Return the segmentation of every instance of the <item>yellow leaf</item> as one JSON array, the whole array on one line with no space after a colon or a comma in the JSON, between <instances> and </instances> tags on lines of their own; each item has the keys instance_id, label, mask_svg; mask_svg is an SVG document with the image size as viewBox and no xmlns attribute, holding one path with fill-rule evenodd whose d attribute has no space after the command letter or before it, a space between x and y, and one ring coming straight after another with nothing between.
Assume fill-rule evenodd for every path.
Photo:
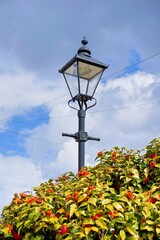
<instances>
[{"instance_id":1,"label":"yellow leaf","mask_svg":"<svg viewBox=\"0 0 160 240\"><path fill-rule=\"evenodd\" d=\"M81 214L81 212L80 211L76 211L75 214L77 217L78 218L80 218Z\"/></svg>"},{"instance_id":2,"label":"yellow leaf","mask_svg":"<svg viewBox=\"0 0 160 240\"><path fill-rule=\"evenodd\" d=\"M87 228L84 228L86 236L87 235L90 233L91 229L91 228L85 227Z\"/></svg>"},{"instance_id":3,"label":"yellow leaf","mask_svg":"<svg viewBox=\"0 0 160 240\"><path fill-rule=\"evenodd\" d=\"M49 219L48 217L48 222L51 223L55 222L56 220L57 222L57 217L50 217Z\"/></svg>"},{"instance_id":4,"label":"yellow leaf","mask_svg":"<svg viewBox=\"0 0 160 240\"><path fill-rule=\"evenodd\" d=\"M33 234L29 232L27 234L26 232L24 239L27 240L31 239L33 236Z\"/></svg>"},{"instance_id":5,"label":"yellow leaf","mask_svg":"<svg viewBox=\"0 0 160 240\"><path fill-rule=\"evenodd\" d=\"M71 218L73 215L77 210L77 205L76 204L72 204L70 207L70 212L69 213Z\"/></svg>"},{"instance_id":6,"label":"yellow leaf","mask_svg":"<svg viewBox=\"0 0 160 240\"><path fill-rule=\"evenodd\" d=\"M144 225L145 226L141 226L141 230L154 231L154 228L152 226Z\"/></svg>"},{"instance_id":7,"label":"yellow leaf","mask_svg":"<svg viewBox=\"0 0 160 240\"><path fill-rule=\"evenodd\" d=\"M110 204L109 203L106 207L111 211L115 210L114 209L114 207Z\"/></svg>"},{"instance_id":8,"label":"yellow leaf","mask_svg":"<svg viewBox=\"0 0 160 240\"><path fill-rule=\"evenodd\" d=\"M44 226L40 223L39 225L35 230L36 233Z\"/></svg>"},{"instance_id":9,"label":"yellow leaf","mask_svg":"<svg viewBox=\"0 0 160 240\"><path fill-rule=\"evenodd\" d=\"M16 225L17 229L18 228L22 225L23 225L23 222L18 222Z\"/></svg>"},{"instance_id":10,"label":"yellow leaf","mask_svg":"<svg viewBox=\"0 0 160 240\"><path fill-rule=\"evenodd\" d=\"M132 227L127 227L127 231L132 235L137 236L137 234L135 230L136 229L130 228Z\"/></svg>"},{"instance_id":11,"label":"yellow leaf","mask_svg":"<svg viewBox=\"0 0 160 240\"><path fill-rule=\"evenodd\" d=\"M156 228L157 235L158 234L160 234L160 228Z\"/></svg>"},{"instance_id":12,"label":"yellow leaf","mask_svg":"<svg viewBox=\"0 0 160 240\"><path fill-rule=\"evenodd\" d=\"M154 165L158 168L160 168L160 164L156 163L158 164Z\"/></svg>"},{"instance_id":13,"label":"yellow leaf","mask_svg":"<svg viewBox=\"0 0 160 240\"><path fill-rule=\"evenodd\" d=\"M149 220L147 220L146 223L150 225L153 225L155 223L153 221Z\"/></svg>"},{"instance_id":14,"label":"yellow leaf","mask_svg":"<svg viewBox=\"0 0 160 240\"><path fill-rule=\"evenodd\" d=\"M147 218L150 216L150 212L149 207L143 207L143 211L142 212L144 217Z\"/></svg>"},{"instance_id":15,"label":"yellow leaf","mask_svg":"<svg viewBox=\"0 0 160 240\"><path fill-rule=\"evenodd\" d=\"M6 227L1 230L1 231L6 234L8 234L10 232L10 228L8 227Z\"/></svg>"},{"instance_id":16,"label":"yellow leaf","mask_svg":"<svg viewBox=\"0 0 160 240\"><path fill-rule=\"evenodd\" d=\"M78 237L79 237L79 239L85 238L87 236L82 232L77 232L73 234ZM78 238L77 237L77 239L78 239Z\"/></svg>"},{"instance_id":17,"label":"yellow leaf","mask_svg":"<svg viewBox=\"0 0 160 240\"><path fill-rule=\"evenodd\" d=\"M87 196L87 194L82 194L84 195L80 195L78 198L78 201L77 202L79 203L83 201Z\"/></svg>"},{"instance_id":18,"label":"yellow leaf","mask_svg":"<svg viewBox=\"0 0 160 240\"><path fill-rule=\"evenodd\" d=\"M139 177L139 173L137 169L132 168L131 171L132 175L133 174L135 175L133 177L138 179Z\"/></svg>"},{"instance_id":19,"label":"yellow leaf","mask_svg":"<svg viewBox=\"0 0 160 240\"><path fill-rule=\"evenodd\" d=\"M124 210L121 204L117 203L113 203L114 207L119 211L125 212L124 211Z\"/></svg>"},{"instance_id":20,"label":"yellow leaf","mask_svg":"<svg viewBox=\"0 0 160 240\"><path fill-rule=\"evenodd\" d=\"M112 200L110 199L105 199L102 201L102 205L106 205L110 203Z\"/></svg>"},{"instance_id":21,"label":"yellow leaf","mask_svg":"<svg viewBox=\"0 0 160 240\"><path fill-rule=\"evenodd\" d=\"M124 230L120 230L120 236L121 240L125 240L126 238L126 234L125 234Z\"/></svg>"},{"instance_id":22,"label":"yellow leaf","mask_svg":"<svg viewBox=\"0 0 160 240\"><path fill-rule=\"evenodd\" d=\"M94 205L95 207L96 205L97 199L95 198L89 198L88 201L88 203L90 203Z\"/></svg>"},{"instance_id":23,"label":"yellow leaf","mask_svg":"<svg viewBox=\"0 0 160 240\"><path fill-rule=\"evenodd\" d=\"M126 182L128 182L132 179L131 178L126 177Z\"/></svg>"},{"instance_id":24,"label":"yellow leaf","mask_svg":"<svg viewBox=\"0 0 160 240\"><path fill-rule=\"evenodd\" d=\"M73 239L72 236L68 236L64 239L67 240L72 240Z\"/></svg>"},{"instance_id":25,"label":"yellow leaf","mask_svg":"<svg viewBox=\"0 0 160 240\"><path fill-rule=\"evenodd\" d=\"M91 219L86 219L83 221L83 225L93 225L94 223L95 222Z\"/></svg>"},{"instance_id":26,"label":"yellow leaf","mask_svg":"<svg viewBox=\"0 0 160 240\"><path fill-rule=\"evenodd\" d=\"M115 189L113 188L111 188L109 189L111 193L116 194Z\"/></svg>"},{"instance_id":27,"label":"yellow leaf","mask_svg":"<svg viewBox=\"0 0 160 240\"><path fill-rule=\"evenodd\" d=\"M56 212L59 213L64 213L65 211L65 209L63 207L61 208Z\"/></svg>"},{"instance_id":28,"label":"yellow leaf","mask_svg":"<svg viewBox=\"0 0 160 240\"><path fill-rule=\"evenodd\" d=\"M55 231L59 230L59 229L61 226L57 221L54 225L54 229Z\"/></svg>"},{"instance_id":29,"label":"yellow leaf","mask_svg":"<svg viewBox=\"0 0 160 240\"><path fill-rule=\"evenodd\" d=\"M122 198L121 196L120 201L127 202L128 202L128 201L127 197L123 196L122 195L124 193L121 193L121 194Z\"/></svg>"},{"instance_id":30,"label":"yellow leaf","mask_svg":"<svg viewBox=\"0 0 160 240\"><path fill-rule=\"evenodd\" d=\"M91 230L95 232L98 232L98 228L93 226L92 228L91 226Z\"/></svg>"},{"instance_id":31,"label":"yellow leaf","mask_svg":"<svg viewBox=\"0 0 160 240\"><path fill-rule=\"evenodd\" d=\"M80 208L85 206L88 205L88 202L85 202L81 203L82 204L78 207Z\"/></svg>"},{"instance_id":32,"label":"yellow leaf","mask_svg":"<svg viewBox=\"0 0 160 240\"><path fill-rule=\"evenodd\" d=\"M32 223L30 222L32 221L28 220L26 222L25 220L24 227L25 227L29 224L27 223Z\"/></svg>"},{"instance_id":33,"label":"yellow leaf","mask_svg":"<svg viewBox=\"0 0 160 240\"><path fill-rule=\"evenodd\" d=\"M101 219L99 219L95 221L96 225L102 228L103 229L109 230L108 229L105 222Z\"/></svg>"}]
</instances>

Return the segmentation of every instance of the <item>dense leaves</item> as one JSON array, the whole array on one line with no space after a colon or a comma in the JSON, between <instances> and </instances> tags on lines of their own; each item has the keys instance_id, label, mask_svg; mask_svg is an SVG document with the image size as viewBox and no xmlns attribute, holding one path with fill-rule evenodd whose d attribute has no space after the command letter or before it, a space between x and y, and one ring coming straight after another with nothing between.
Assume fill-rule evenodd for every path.
<instances>
[{"instance_id":1,"label":"dense leaves","mask_svg":"<svg viewBox=\"0 0 160 240\"><path fill-rule=\"evenodd\" d=\"M62 240L95 239L108 240L112 240L116 239L123 240L149 239L153 240L160 239L160 139L153 139L143 152L116 147L109 151L105 150L98 153L96 159L98 163L95 167L84 167L76 176L72 173L67 173L61 176L54 182L50 180L34 188L34 192L29 194L23 193L15 195L10 205L3 208L0 224L0 239L31 240L55 239Z\"/></svg>"}]
</instances>

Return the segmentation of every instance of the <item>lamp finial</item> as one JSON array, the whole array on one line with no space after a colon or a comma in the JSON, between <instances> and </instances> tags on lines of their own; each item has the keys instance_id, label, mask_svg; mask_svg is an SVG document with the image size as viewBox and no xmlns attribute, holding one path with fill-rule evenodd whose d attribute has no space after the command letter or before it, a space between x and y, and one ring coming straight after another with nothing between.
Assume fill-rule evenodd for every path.
<instances>
[{"instance_id":1,"label":"lamp finial","mask_svg":"<svg viewBox=\"0 0 160 240\"><path fill-rule=\"evenodd\" d=\"M84 37L82 41L80 42L84 45L80 48L79 49L77 53L80 55L84 55L89 56L91 55L91 51L89 50L90 49L85 46L89 43L88 42L85 37Z\"/></svg>"},{"instance_id":2,"label":"lamp finial","mask_svg":"<svg viewBox=\"0 0 160 240\"><path fill-rule=\"evenodd\" d=\"M81 42L84 46L88 44L88 42L84 36L83 39Z\"/></svg>"}]
</instances>

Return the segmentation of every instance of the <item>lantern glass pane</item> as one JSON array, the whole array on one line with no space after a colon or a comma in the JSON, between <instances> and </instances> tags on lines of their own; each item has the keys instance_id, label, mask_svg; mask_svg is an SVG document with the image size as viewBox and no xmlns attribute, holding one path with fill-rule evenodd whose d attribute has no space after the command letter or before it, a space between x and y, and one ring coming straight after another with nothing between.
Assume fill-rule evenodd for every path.
<instances>
[{"instance_id":1,"label":"lantern glass pane","mask_svg":"<svg viewBox=\"0 0 160 240\"><path fill-rule=\"evenodd\" d=\"M72 65L65 70L65 74L71 75L72 76L77 77L77 62L74 62Z\"/></svg>"},{"instance_id":2,"label":"lantern glass pane","mask_svg":"<svg viewBox=\"0 0 160 240\"><path fill-rule=\"evenodd\" d=\"M89 80L95 76L100 72L104 69L103 68L98 66L92 65L92 64L79 61L78 60L79 76L79 77ZM77 76L78 74L77 66L77 62L73 63L65 72L65 73L70 75Z\"/></svg>"},{"instance_id":3,"label":"lantern glass pane","mask_svg":"<svg viewBox=\"0 0 160 240\"><path fill-rule=\"evenodd\" d=\"M71 96L72 98L76 96L78 93L79 95L78 82L77 76L72 75L64 73L66 74L64 74L65 78L65 79L67 83L67 85L71 94Z\"/></svg>"},{"instance_id":4,"label":"lantern glass pane","mask_svg":"<svg viewBox=\"0 0 160 240\"><path fill-rule=\"evenodd\" d=\"M82 94L86 95L87 94L87 90L89 82L89 80L88 79L80 78L79 77L80 85L80 94Z\"/></svg>"},{"instance_id":5,"label":"lantern glass pane","mask_svg":"<svg viewBox=\"0 0 160 240\"><path fill-rule=\"evenodd\" d=\"M95 76L100 72L104 69L98 66L92 65L87 63L81 62L79 62L79 76L82 78L89 80L93 78Z\"/></svg>"},{"instance_id":6,"label":"lantern glass pane","mask_svg":"<svg viewBox=\"0 0 160 240\"><path fill-rule=\"evenodd\" d=\"M89 81L88 88L86 90L86 94L93 97L94 94L100 79L102 74L102 71L99 73L91 79Z\"/></svg>"}]
</instances>

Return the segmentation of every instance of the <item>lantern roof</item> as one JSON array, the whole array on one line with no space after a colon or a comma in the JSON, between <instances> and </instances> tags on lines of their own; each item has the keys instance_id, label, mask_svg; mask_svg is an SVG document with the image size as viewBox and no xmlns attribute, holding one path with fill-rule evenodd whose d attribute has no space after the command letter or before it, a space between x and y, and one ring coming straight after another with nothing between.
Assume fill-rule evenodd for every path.
<instances>
[{"instance_id":1,"label":"lantern roof","mask_svg":"<svg viewBox=\"0 0 160 240\"><path fill-rule=\"evenodd\" d=\"M107 67L109 66L105 64L93 58L92 58L90 49L87 47L85 46L89 43L88 42L84 37L83 40L80 42L84 45L78 49L80 50L78 50L76 55L63 66L59 71L60 73L64 73L65 70L69 68L72 64L78 61L86 63L92 65L99 67L103 69L109 68Z\"/></svg>"}]
</instances>

